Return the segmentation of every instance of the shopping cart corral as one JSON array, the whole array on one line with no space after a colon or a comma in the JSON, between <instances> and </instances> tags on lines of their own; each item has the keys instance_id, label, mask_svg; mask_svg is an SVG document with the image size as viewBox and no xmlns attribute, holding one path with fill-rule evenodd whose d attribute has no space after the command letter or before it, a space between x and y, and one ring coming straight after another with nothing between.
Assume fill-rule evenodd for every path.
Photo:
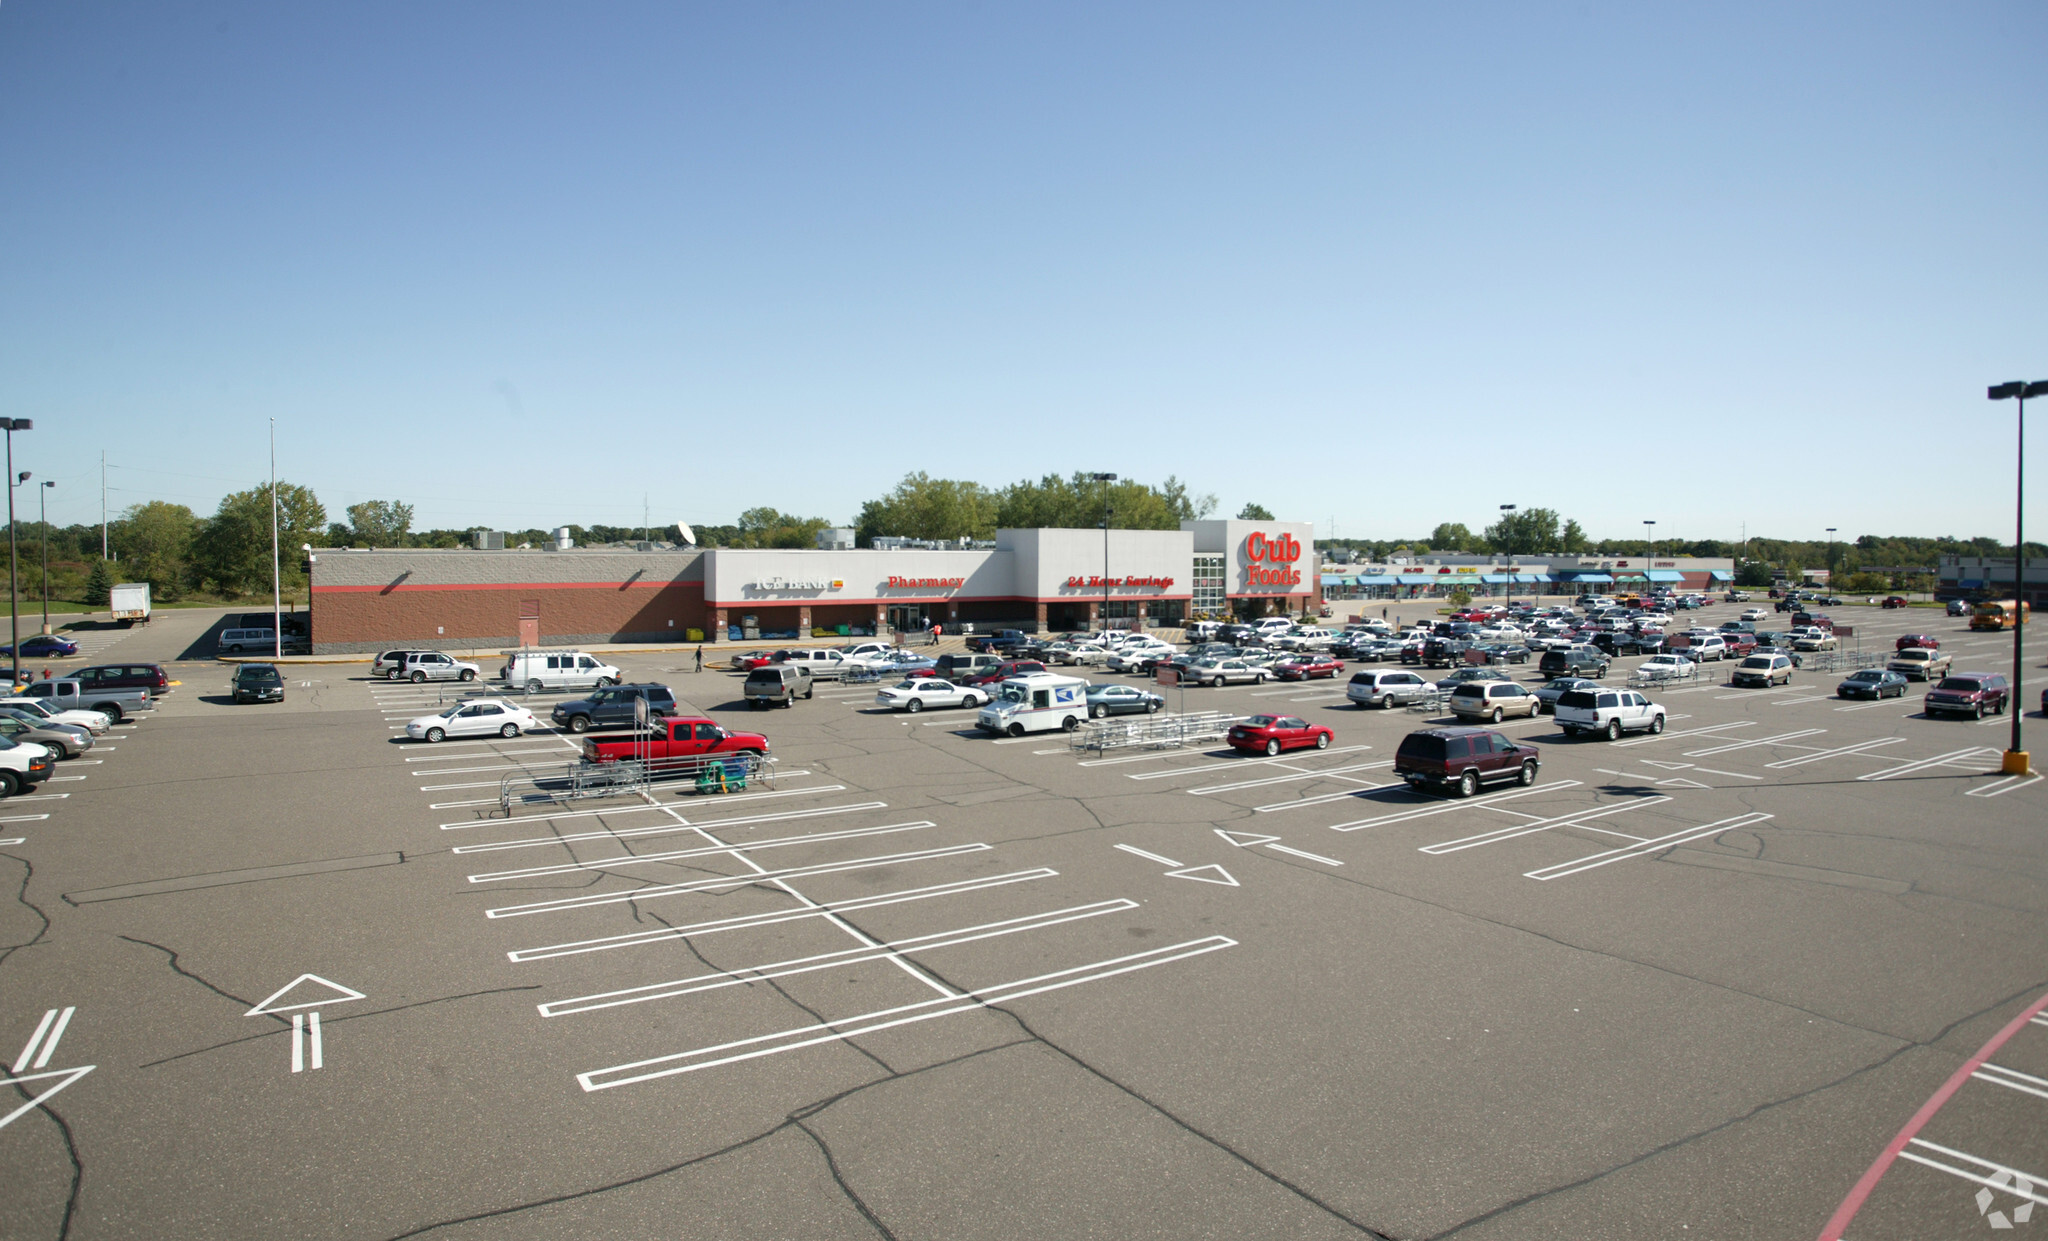
<instances>
[{"instance_id":1,"label":"shopping cart corral","mask_svg":"<svg viewBox=\"0 0 2048 1241\"><path fill-rule=\"evenodd\" d=\"M1245 716L1219 711L1210 711L1190 714L1162 715L1092 721L1083 724L1070 735L1070 748L1077 752L1094 752L1130 748L1178 748L1220 741L1233 725L1243 720Z\"/></svg>"},{"instance_id":2,"label":"shopping cart corral","mask_svg":"<svg viewBox=\"0 0 2048 1241\"><path fill-rule=\"evenodd\" d=\"M551 804L595 798L651 796L654 786L682 787L699 794L739 792L754 787L775 787L775 758L747 753L732 753L598 763L580 760L562 764L533 767L506 776L500 783L499 808L508 818L518 806Z\"/></svg>"}]
</instances>

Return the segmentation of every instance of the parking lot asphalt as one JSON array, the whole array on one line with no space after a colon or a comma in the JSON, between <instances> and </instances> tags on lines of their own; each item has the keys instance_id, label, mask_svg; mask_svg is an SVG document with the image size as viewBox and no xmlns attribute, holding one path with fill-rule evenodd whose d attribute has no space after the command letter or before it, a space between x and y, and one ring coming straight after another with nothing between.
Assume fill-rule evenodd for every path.
<instances>
[{"instance_id":1,"label":"parking lot asphalt","mask_svg":"<svg viewBox=\"0 0 2048 1241\"><path fill-rule=\"evenodd\" d=\"M987 739L964 712L880 713L870 688L828 685L787 711L748 712L735 677L656 653L624 666L723 722L773 739L775 779L719 796L659 785L651 795L500 808L501 782L560 771L575 745L552 732L427 746L396 734L454 690L373 682L351 666L293 668L284 705L232 706L217 664L172 664L183 686L34 795L0 804L0 872L17 895L0 914L0 1042L20 1108L0 1129L0 1237L1574 1237L1814 1237L1853 1202L1855 1239L1988 1232L2038 1194L2004 1173L2047 1174L2048 1024L2023 1020L2047 991L2043 782L1996 775L2008 720L1929 720L1907 699L1848 703L1811 672L1769 691L1728 688L1722 668L1651 694L1671 715L1665 734L1567 742L1547 717L1501 727L1544 752L1539 783L1462 800L1410 793L1388 774L1400 736L1439 717L1350 707L1341 681L1166 691L1170 710L1289 711L1336 730L1331 748L1265 760L1214 749L1081 751L1062 733ZM1866 650L1927 630L1966 667L2006 668L2011 641L1929 613L1831 608ZM163 659L188 651L209 618L166 615L105 648L104 658Z\"/></svg>"}]
</instances>

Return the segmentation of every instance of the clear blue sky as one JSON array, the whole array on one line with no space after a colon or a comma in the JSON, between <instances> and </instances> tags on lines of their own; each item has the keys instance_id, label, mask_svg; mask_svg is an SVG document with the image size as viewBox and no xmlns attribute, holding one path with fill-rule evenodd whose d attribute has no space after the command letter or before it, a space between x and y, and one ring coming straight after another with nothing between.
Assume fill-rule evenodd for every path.
<instances>
[{"instance_id":1,"label":"clear blue sky","mask_svg":"<svg viewBox=\"0 0 2048 1241\"><path fill-rule=\"evenodd\" d=\"M281 475L314 487L332 515L367 497L413 501L419 527L640 521L725 522L753 504L844 520L912 468L994 484L1080 468L1186 480L1232 513L1248 500L1353 537L1412 534L1447 519L1483 526L1504 502L1555 507L1601 537L1738 535L2011 534L2012 407L1984 400L1987 383L2048 377L2048 7L2038 3L1268 5L89 3L17 0L0 7L0 414L35 418L15 464L59 480L52 520L97 521L99 452L113 464L114 505L167 497L201 510L264 477L266 419L277 417Z\"/></svg>"}]
</instances>

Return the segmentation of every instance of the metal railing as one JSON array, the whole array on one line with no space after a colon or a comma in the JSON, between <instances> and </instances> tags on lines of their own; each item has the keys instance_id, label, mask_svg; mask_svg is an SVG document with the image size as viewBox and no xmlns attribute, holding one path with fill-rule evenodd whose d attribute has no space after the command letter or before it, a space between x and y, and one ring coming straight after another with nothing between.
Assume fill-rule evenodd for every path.
<instances>
[{"instance_id":1,"label":"metal railing","mask_svg":"<svg viewBox=\"0 0 2048 1241\"><path fill-rule=\"evenodd\" d=\"M1208 711L1181 715L1151 715L1126 719L1109 719L1086 722L1070 735L1070 748L1076 752L1101 752L1114 749L1137 748L1158 749L1182 747L1221 740L1233 725L1243 720L1246 716L1220 711Z\"/></svg>"},{"instance_id":2,"label":"metal railing","mask_svg":"<svg viewBox=\"0 0 2048 1241\"><path fill-rule=\"evenodd\" d=\"M686 784L698 794L736 792L759 786L772 789L775 785L775 758L748 754L712 754L680 758L593 763L586 760L528 768L506 775L499 784L499 811L509 818L516 806L554 804L600 797L651 796L654 785Z\"/></svg>"},{"instance_id":3,"label":"metal railing","mask_svg":"<svg viewBox=\"0 0 2048 1241\"><path fill-rule=\"evenodd\" d=\"M1450 691L1432 689L1418 696L1407 704L1407 710L1414 712L1440 714L1449 710Z\"/></svg>"},{"instance_id":4,"label":"metal railing","mask_svg":"<svg viewBox=\"0 0 2048 1241\"><path fill-rule=\"evenodd\" d=\"M1630 673L1626 683L1629 688L1648 688L1692 682L1698 679L1700 664L1689 664L1682 668L1639 668Z\"/></svg>"}]
</instances>

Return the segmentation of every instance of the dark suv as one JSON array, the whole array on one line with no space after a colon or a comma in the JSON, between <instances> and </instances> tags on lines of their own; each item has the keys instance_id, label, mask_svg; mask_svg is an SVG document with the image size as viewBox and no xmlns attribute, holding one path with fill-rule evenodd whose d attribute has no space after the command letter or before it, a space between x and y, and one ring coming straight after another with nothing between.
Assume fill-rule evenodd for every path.
<instances>
[{"instance_id":1,"label":"dark suv","mask_svg":"<svg viewBox=\"0 0 2048 1241\"><path fill-rule=\"evenodd\" d=\"M1596 648L1579 647L1545 652L1539 660L1538 670L1547 681L1563 677L1587 677L1596 679L1606 676L1611 661L1610 657Z\"/></svg>"},{"instance_id":2,"label":"dark suv","mask_svg":"<svg viewBox=\"0 0 2048 1241\"><path fill-rule=\"evenodd\" d=\"M149 690L153 695L165 692L169 686L168 676L162 666L151 664L127 664L85 667L69 674L71 678L80 681L88 693L97 689L141 688Z\"/></svg>"},{"instance_id":3,"label":"dark suv","mask_svg":"<svg viewBox=\"0 0 2048 1241\"><path fill-rule=\"evenodd\" d=\"M1951 713L1971 715L1980 719L1986 715L2003 713L2007 707L2010 692L2007 680L2002 674L1969 672L1949 675L1924 695L1923 710L1929 718Z\"/></svg>"},{"instance_id":4,"label":"dark suv","mask_svg":"<svg viewBox=\"0 0 2048 1241\"><path fill-rule=\"evenodd\" d=\"M1472 727L1448 727L1411 732L1400 743L1394 763L1394 774L1416 788L1454 788L1460 797L1471 797L1484 784L1511 781L1533 785L1540 767L1540 752L1535 746L1521 745L1499 733Z\"/></svg>"},{"instance_id":5,"label":"dark suv","mask_svg":"<svg viewBox=\"0 0 2048 1241\"><path fill-rule=\"evenodd\" d=\"M558 703L552 710L552 721L574 733L582 733L594 728L633 727L636 723L636 700L646 698L649 719L676 714L676 704L671 690L665 685L644 683L599 687L586 699Z\"/></svg>"}]
</instances>

